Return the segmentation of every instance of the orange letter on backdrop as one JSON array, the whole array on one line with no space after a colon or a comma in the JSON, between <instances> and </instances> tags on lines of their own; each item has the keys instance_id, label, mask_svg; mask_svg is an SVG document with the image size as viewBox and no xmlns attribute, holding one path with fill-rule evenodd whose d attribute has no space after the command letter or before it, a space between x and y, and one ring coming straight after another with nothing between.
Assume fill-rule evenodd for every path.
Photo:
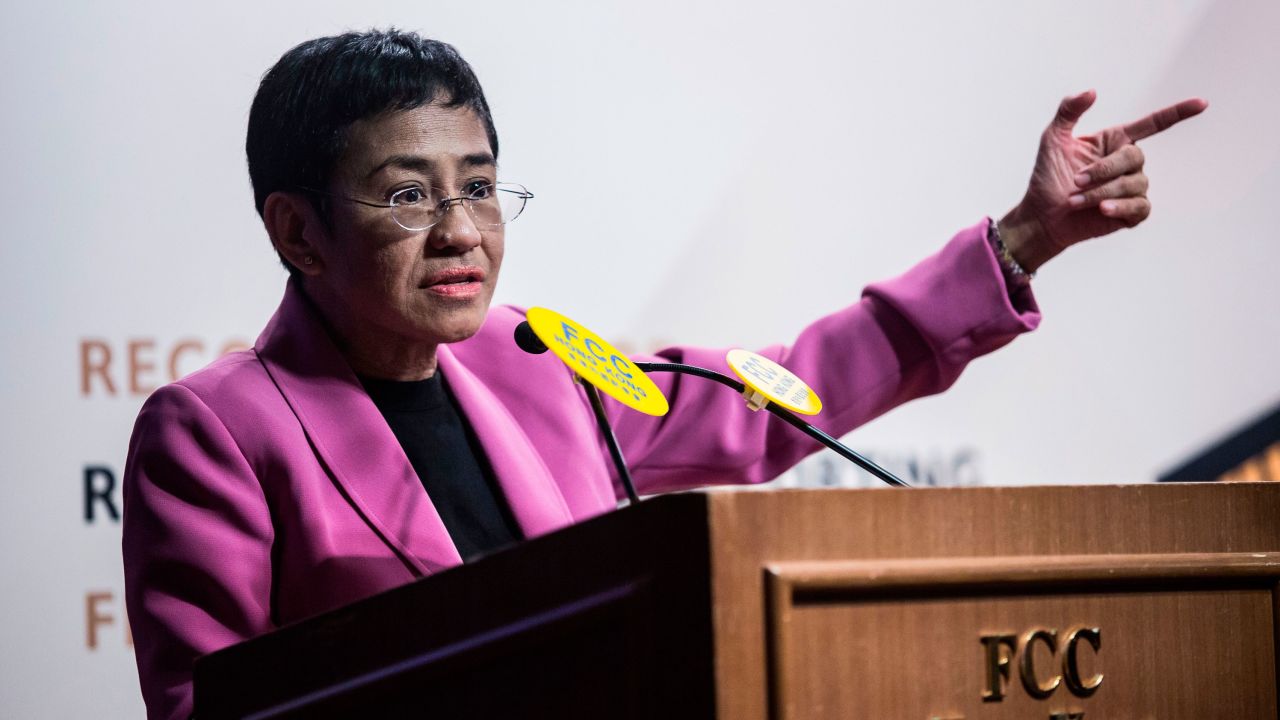
<instances>
[{"instance_id":1,"label":"orange letter on backdrop","mask_svg":"<svg viewBox=\"0 0 1280 720\"><path fill-rule=\"evenodd\" d=\"M149 393L156 389L154 385L143 385L139 376L144 372L152 373L155 369L154 361L149 360L143 361L139 356L142 349L154 350L155 340L133 340L128 343L130 387L131 393L139 395Z\"/></svg>"},{"instance_id":2,"label":"orange letter on backdrop","mask_svg":"<svg viewBox=\"0 0 1280 720\"><path fill-rule=\"evenodd\" d=\"M107 394L114 395L116 391L108 370L111 359L111 350L105 341L98 340L82 340L80 344L81 370L81 385L82 395L89 395L91 391L91 375L95 374L99 376L106 388Z\"/></svg>"},{"instance_id":3,"label":"orange letter on backdrop","mask_svg":"<svg viewBox=\"0 0 1280 720\"><path fill-rule=\"evenodd\" d=\"M98 612L98 604L103 601L112 601L113 595L109 592L91 592L86 594L85 604L86 612L86 641L88 649L96 649L98 645L98 628L102 625L111 625L114 621L114 617L109 614L102 614Z\"/></svg>"}]
</instances>

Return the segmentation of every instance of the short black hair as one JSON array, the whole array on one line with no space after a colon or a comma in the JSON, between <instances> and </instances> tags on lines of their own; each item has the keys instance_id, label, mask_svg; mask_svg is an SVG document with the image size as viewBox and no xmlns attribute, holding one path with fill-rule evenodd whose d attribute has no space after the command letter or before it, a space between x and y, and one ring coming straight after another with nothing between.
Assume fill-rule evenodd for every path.
<instances>
[{"instance_id":1,"label":"short black hair","mask_svg":"<svg viewBox=\"0 0 1280 720\"><path fill-rule=\"evenodd\" d=\"M305 41L290 50L263 76L249 113L246 150L256 208L261 217L267 196L276 191L294 191L304 188L324 189L346 144L348 130L354 122L393 110L408 110L434 102L448 108L465 107L475 112L484 125L494 159L498 157L498 139L488 104L473 70L452 45L393 28L349 33Z\"/></svg>"}]
</instances>

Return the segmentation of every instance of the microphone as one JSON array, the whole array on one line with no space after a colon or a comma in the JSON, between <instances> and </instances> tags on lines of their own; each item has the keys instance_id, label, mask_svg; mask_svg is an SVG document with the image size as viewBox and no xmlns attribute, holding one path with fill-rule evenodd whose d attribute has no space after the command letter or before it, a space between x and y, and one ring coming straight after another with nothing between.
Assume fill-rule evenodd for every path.
<instances>
[{"instance_id":1,"label":"microphone","mask_svg":"<svg viewBox=\"0 0 1280 720\"><path fill-rule=\"evenodd\" d=\"M527 353L535 355L546 353L548 348L534 332L528 321L522 321L516 328L514 334L514 338L518 347Z\"/></svg>"},{"instance_id":2,"label":"microphone","mask_svg":"<svg viewBox=\"0 0 1280 720\"><path fill-rule=\"evenodd\" d=\"M581 382L583 376L575 372L575 379L582 384L592 406L594 414L611 456L613 462L626 491L630 505L640 501L620 447L609 423L601 400L594 384L590 382ZM515 329L514 338L518 347L529 354L538 355L547 352L548 348L533 330L528 321L522 321Z\"/></svg>"},{"instance_id":3,"label":"microphone","mask_svg":"<svg viewBox=\"0 0 1280 720\"><path fill-rule=\"evenodd\" d=\"M769 398L770 394L720 373L696 366L677 363L660 363L638 362L635 366L645 372L672 372L690 375L714 381L733 389L747 398L748 407L754 410L765 409L885 483L897 487L910 487L907 483L873 461L863 456L816 427L804 421L779 404L779 398ZM734 350L729 354L744 353L747 351ZM756 355L761 361L766 359ZM813 401L820 406L815 397Z\"/></svg>"}]
</instances>

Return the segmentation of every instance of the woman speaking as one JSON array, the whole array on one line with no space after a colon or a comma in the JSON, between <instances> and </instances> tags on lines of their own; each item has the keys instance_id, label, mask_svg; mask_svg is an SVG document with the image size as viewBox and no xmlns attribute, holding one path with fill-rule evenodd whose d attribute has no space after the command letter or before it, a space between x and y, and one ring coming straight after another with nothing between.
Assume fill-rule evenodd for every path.
<instances>
[{"instance_id":1,"label":"woman speaking","mask_svg":"<svg viewBox=\"0 0 1280 720\"><path fill-rule=\"evenodd\" d=\"M287 52L263 78L251 108L246 147L256 206L289 277L279 308L251 350L234 353L150 396L137 419L125 474L124 554L128 605L143 692L151 718L189 716L192 666L197 656L616 508L620 490L584 393L556 363L533 361L511 341L522 311L489 306L502 266L505 225L517 219L533 194L498 174L498 137L486 100L471 69L451 46L402 31L372 31L311 40ZM1066 98L1044 132L1027 193L1007 215L962 230L936 253L897 278L869 286L855 303L807 327L792 344L760 351L821 388L826 405L824 427L839 436L902 402L949 388L967 363L1035 327L1039 318L1029 279L1045 262L1075 243L1138 224L1150 213L1142 153L1134 143L1206 108L1202 100L1188 100L1125 126L1074 138L1073 125L1094 100L1092 92ZM616 432L641 492L770 480L820 446L783 424L743 410L740 399L709 384L666 375L656 379L671 402L670 414L658 419L609 407ZM723 350L671 348L661 358L722 368Z\"/></svg>"}]
</instances>

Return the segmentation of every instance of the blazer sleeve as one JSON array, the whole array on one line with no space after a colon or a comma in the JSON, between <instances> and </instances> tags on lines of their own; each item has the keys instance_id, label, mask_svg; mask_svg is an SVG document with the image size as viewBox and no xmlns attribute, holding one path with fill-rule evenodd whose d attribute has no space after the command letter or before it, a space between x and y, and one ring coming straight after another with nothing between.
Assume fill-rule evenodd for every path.
<instances>
[{"instance_id":1,"label":"blazer sleeve","mask_svg":"<svg viewBox=\"0 0 1280 720\"><path fill-rule=\"evenodd\" d=\"M775 345L758 351L806 380L822 398L825 409L813 419L814 424L837 437L913 398L938 393L950 387L970 360L1005 345L1017 335L1035 328L1041 316L1028 286L1011 292L986 238L987 220L960 232L938 252L899 277L867 287L858 302L807 326L791 346ZM636 484L645 493L711 484L754 483L771 480L822 446L766 412L750 413L741 397L707 380L667 373L650 374L669 399L672 410L664 417L654 419L610 402L612 420ZM728 373L724 349L676 348L662 350L650 360L688 363Z\"/></svg>"},{"instance_id":2,"label":"blazer sleeve","mask_svg":"<svg viewBox=\"0 0 1280 720\"><path fill-rule=\"evenodd\" d=\"M273 530L267 503L254 472L225 426L193 391L179 384L162 387L145 402L134 429L124 476L123 550L127 609L133 633L141 685L150 718L186 718L192 713L192 668L196 657L264 632L271 627L271 553Z\"/></svg>"}]
</instances>

